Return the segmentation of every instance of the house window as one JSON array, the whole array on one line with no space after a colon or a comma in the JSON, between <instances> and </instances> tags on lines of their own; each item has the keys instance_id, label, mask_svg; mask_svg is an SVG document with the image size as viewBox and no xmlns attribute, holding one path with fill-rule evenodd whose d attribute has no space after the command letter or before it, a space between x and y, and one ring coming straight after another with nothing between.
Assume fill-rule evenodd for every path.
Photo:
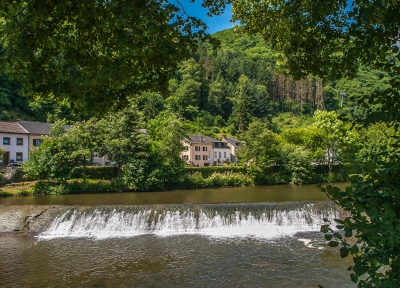
<instances>
[{"instance_id":1,"label":"house window","mask_svg":"<svg viewBox=\"0 0 400 288\"><path fill-rule=\"evenodd\" d=\"M207 151L207 147L204 147L203 145L203 151Z\"/></svg>"},{"instance_id":2,"label":"house window","mask_svg":"<svg viewBox=\"0 0 400 288\"><path fill-rule=\"evenodd\" d=\"M214 158L217 158L217 152L214 152Z\"/></svg>"},{"instance_id":3,"label":"house window","mask_svg":"<svg viewBox=\"0 0 400 288\"><path fill-rule=\"evenodd\" d=\"M42 139L33 139L33 146L40 146L41 142L42 144Z\"/></svg>"},{"instance_id":4,"label":"house window","mask_svg":"<svg viewBox=\"0 0 400 288\"><path fill-rule=\"evenodd\" d=\"M217 143L219 144L216 146L221 147L221 143Z\"/></svg>"},{"instance_id":5,"label":"house window","mask_svg":"<svg viewBox=\"0 0 400 288\"><path fill-rule=\"evenodd\" d=\"M226 152L224 152L224 158L226 158Z\"/></svg>"},{"instance_id":6,"label":"house window","mask_svg":"<svg viewBox=\"0 0 400 288\"><path fill-rule=\"evenodd\" d=\"M201 160L201 155L195 155L195 160Z\"/></svg>"},{"instance_id":7,"label":"house window","mask_svg":"<svg viewBox=\"0 0 400 288\"><path fill-rule=\"evenodd\" d=\"M218 152L218 156L220 156L217 158L221 158L221 152Z\"/></svg>"},{"instance_id":8,"label":"house window","mask_svg":"<svg viewBox=\"0 0 400 288\"><path fill-rule=\"evenodd\" d=\"M188 160L188 155L184 155L181 157L185 160Z\"/></svg>"},{"instance_id":9,"label":"house window","mask_svg":"<svg viewBox=\"0 0 400 288\"><path fill-rule=\"evenodd\" d=\"M23 153L19 152L17 152L16 155L16 161L22 161L23 159Z\"/></svg>"},{"instance_id":10,"label":"house window","mask_svg":"<svg viewBox=\"0 0 400 288\"><path fill-rule=\"evenodd\" d=\"M17 144L18 145L23 145L23 138L17 138L17 142L16 140Z\"/></svg>"},{"instance_id":11,"label":"house window","mask_svg":"<svg viewBox=\"0 0 400 288\"><path fill-rule=\"evenodd\" d=\"M184 146L183 151L188 151L188 146Z\"/></svg>"},{"instance_id":12,"label":"house window","mask_svg":"<svg viewBox=\"0 0 400 288\"><path fill-rule=\"evenodd\" d=\"M203 155L203 160L208 160L208 159L207 155Z\"/></svg>"},{"instance_id":13,"label":"house window","mask_svg":"<svg viewBox=\"0 0 400 288\"><path fill-rule=\"evenodd\" d=\"M3 145L10 145L10 137L3 137Z\"/></svg>"},{"instance_id":14,"label":"house window","mask_svg":"<svg viewBox=\"0 0 400 288\"><path fill-rule=\"evenodd\" d=\"M200 146L195 146L195 151L200 151Z\"/></svg>"}]
</instances>

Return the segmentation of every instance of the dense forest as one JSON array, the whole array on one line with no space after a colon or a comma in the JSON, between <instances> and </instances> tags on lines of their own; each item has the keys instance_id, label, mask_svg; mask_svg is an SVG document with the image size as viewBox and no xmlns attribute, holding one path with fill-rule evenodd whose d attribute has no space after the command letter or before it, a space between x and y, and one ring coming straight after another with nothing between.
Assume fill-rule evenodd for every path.
<instances>
[{"instance_id":1,"label":"dense forest","mask_svg":"<svg viewBox=\"0 0 400 288\"><path fill-rule=\"evenodd\" d=\"M330 180L344 179L342 173L333 173L334 164L341 163L350 167L346 172L357 173L359 166L378 154L391 153L392 139L387 137L399 134L393 129L383 129L378 125L372 125L367 129L350 125L352 120L364 118L365 110L356 100L377 90L385 90L389 85L389 77L383 72L362 67L355 78L326 83L312 76L296 81L280 67L281 55L272 49L258 36L238 35L232 28L212 35L220 42L218 50L208 42L200 42L196 53L190 58L180 63L169 83L167 93L144 92L130 99L128 107L120 111L102 114L78 114L65 103L53 100L33 99L19 95L21 88L17 81L8 81L7 75L2 75L2 120L13 120L17 117L52 123L74 124L76 128L60 138L55 137L49 148L47 161L53 161L57 153L54 147L63 146L59 162L82 164L94 152L102 152L110 158L115 148L122 158L116 162L120 168L125 167L125 174L133 170L133 178L147 179L149 174L163 172L154 179L163 179L162 184L130 185L133 189L145 190L168 189L174 186L166 183L180 173L183 163L179 156L181 139L186 135L199 133L217 138L223 135L233 136L247 143L239 152L239 165L251 163L249 170L253 183L260 184L293 183L313 183L322 181L328 176ZM133 131L145 127L150 135L143 145L138 145ZM72 147L70 154L82 154L75 160L65 158L65 145ZM81 134L88 129L96 129L98 137ZM140 162L143 168L140 173L132 168ZM132 163L125 157L128 150L132 150ZM34 163L31 170L37 173L40 163ZM87 147L82 147L81 137L88 140ZM327 168L314 173L321 163ZM69 178L70 168L62 177ZM46 174L38 178L55 178ZM271 170L271 165L281 169ZM65 140L68 145L58 144Z\"/></svg>"},{"instance_id":2,"label":"dense forest","mask_svg":"<svg viewBox=\"0 0 400 288\"><path fill-rule=\"evenodd\" d=\"M355 101L358 97L368 94L377 89L385 90L388 86L388 77L382 72L365 68L361 68L356 78L327 83L317 78L310 76L303 80L295 81L280 68L280 54L269 47L257 36L239 35L232 29L214 33L213 37L220 41L220 49L213 49L212 45L202 41L193 57L181 63L173 78L169 82L168 93L162 94L146 92L138 96L135 101L143 116L144 124L164 110L173 111L185 120L190 133L202 133L212 136L224 134L236 135L246 131L250 123L257 119L269 123L269 128L279 133L279 126L283 121L271 121L282 113L286 113L284 117L288 123L294 123L290 118L295 119L302 116L311 117L316 110L336 111L351 117L362 115L363 111ZM67 105L57 101L34 99L20 95L21 87L17 81L12 81L3 73L0 79L0 93L1 121L12 121L19 118L30 120L54 122L60 119L71 121L86 119L93 115L78 115Z\"/></svg>"}]
</instances>

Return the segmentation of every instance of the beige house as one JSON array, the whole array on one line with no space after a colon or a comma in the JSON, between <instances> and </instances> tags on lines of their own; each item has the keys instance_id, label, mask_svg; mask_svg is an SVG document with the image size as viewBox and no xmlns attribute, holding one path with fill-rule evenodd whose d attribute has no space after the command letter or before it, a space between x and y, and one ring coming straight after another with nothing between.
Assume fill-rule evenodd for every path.
<instances>
[{"instance_id":1,"label":"beige house","mask_svg":"<svg viewBox=\"0 0 400 288\"><path fill-rule=\"evenodd\" d=\"M21 120L16 122L29 133L28 136L29 140L28 141L29 145L28 146L29 150L34 149L39 146L42 143L43 139L49 135L51 127L51 124L42 122L24 121Z\"/></svg>"},{"instance_id":2,"label":"beige house","mask_svg":"<svg viewBox=\"0 0 400 288\"><path fill-rule=\"evenodd\" d=\"M182 140L182 144L184 147L184 151L181 152L181 158L185 160L188 165L195 166L213 166L213 159L212 161L213 154L213 143L214 139L210 137L197 134L199 135L191 135Z\"/></svg>"},{"instance_id":3,"label":"beige house","mask_svg":"<svg viewBox=\"0 0 400 288\"><path fill-rule=\"evenodd\" d=\"M228 143L215 139L211 137L198 134L199 135L191 135L182 140L182 144L184 147L184 151L181 152L181 156L186 162L188 164L192 166L211 166L222 165L227 162L230 162L231 155L230 150Z\"/></svg>"}]
</instances>

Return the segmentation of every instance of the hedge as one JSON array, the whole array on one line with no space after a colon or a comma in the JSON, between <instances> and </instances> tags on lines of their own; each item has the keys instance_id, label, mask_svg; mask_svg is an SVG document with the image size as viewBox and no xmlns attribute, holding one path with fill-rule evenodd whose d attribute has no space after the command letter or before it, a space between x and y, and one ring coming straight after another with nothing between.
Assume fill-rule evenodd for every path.
<instances>
[{"instance_id":1,"label":"hedge","mask_svg":"<svg viewBox=\"0 0 400 288\"><path fill-rule=\"evenodd\" d=\"M118 175L118 168L113 166L87 166L86 169L86 178L89 179L104 179L111 180L117 177ZM71 178L83 178L84 167L78 167L74 168L71 174Z\"/></svg>"},{"instance_id":2,"label":"hedge","mask_svg":"<svg viewBox=\"0 0 400 288\"><path fill-rule=\"evenodd\" d=\"M114 181L99 179L86 179L86 182L82 179L72 179L65 182L60 182L48 180L44 180L36 182L33 187L33 194L38 195L42 194L47 195L77 194L84 193L102 193L119 192L127 188L120 184L116 181Z\"/></svg>"},{"instance_id":3,"label":"hedge","mask_svg":"<svg viewBox=\"0 0 400 288\"><path fill-rule=\"evenodd\" d=\"M221 174L229 172L246 174L247 173L246 168L245 166L208 166L204 167L189 167L185 168L186 175L187 174L201 173L202 177L207 178L214 174L215 173L221 173Z\"/></svg>"}]
</instances>

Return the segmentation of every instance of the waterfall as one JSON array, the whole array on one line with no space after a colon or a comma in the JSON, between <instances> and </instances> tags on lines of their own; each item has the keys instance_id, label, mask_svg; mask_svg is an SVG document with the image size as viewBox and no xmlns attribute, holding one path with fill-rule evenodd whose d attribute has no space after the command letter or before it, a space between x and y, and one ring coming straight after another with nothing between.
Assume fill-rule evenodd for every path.
<instances>
[{"instance_id":1,"label":"waterfall","mask_svg":"<svg viewBox=\"0 0 400 288\"><path fill-rule=\"evenodd\" d=\"M304 231L318 231L323 223L323 218L333 219L340 218L340 211L331 203L319 203L261 204L252 204L186 205L159 205L137 206L118 206L72 207L56 216L48 227L38 235L39 239L47 239L63 237L82 237L99 239L125 237L133 237L141 235L150 234L163 237L176 235L193 234L215 237L255 237L269 239L282 236L292 235L297 232Z\"/></svg>"}]
</instances>

